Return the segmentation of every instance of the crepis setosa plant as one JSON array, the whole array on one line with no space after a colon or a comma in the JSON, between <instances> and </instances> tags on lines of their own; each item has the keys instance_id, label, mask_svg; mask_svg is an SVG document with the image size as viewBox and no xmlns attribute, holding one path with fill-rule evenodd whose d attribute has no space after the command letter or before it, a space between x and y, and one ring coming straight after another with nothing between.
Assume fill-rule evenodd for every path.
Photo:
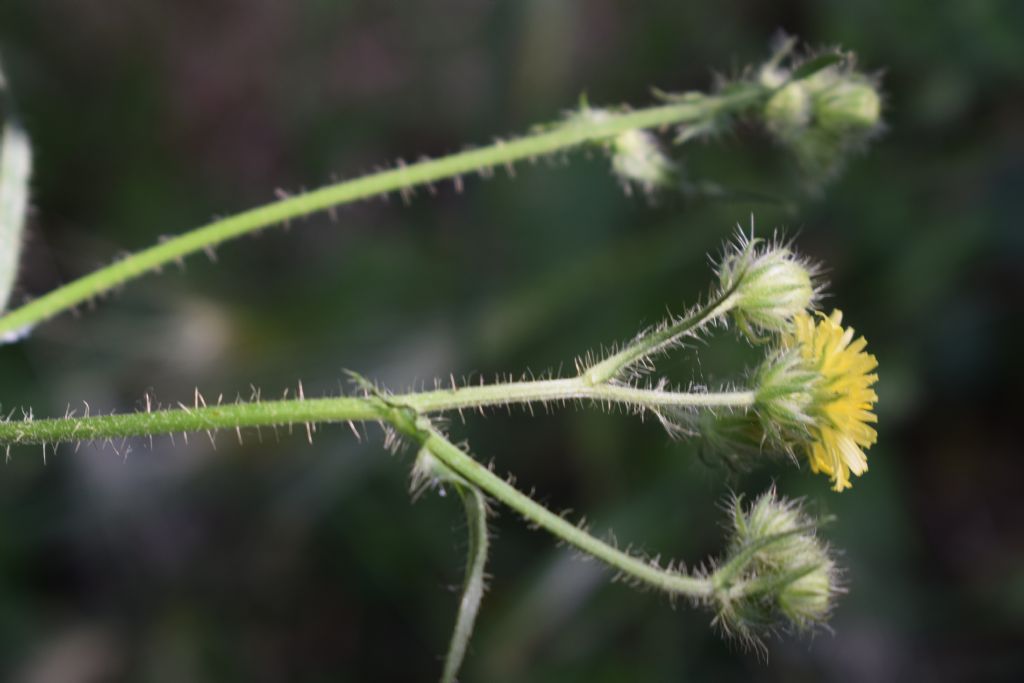
<instances>
[{"instance_id":1,"label":"crepis setosa plant","mask_svg":"<svg viewBox=\"0 0 1024 683\"><path fill-rule=\"evenodd\" d=\"M820 522L772 489L746 505L738 495L730 505L729 539L723 557L694 572L627 552L555 514L480 464L441 430L438 416L448 411L509 405L585 403L656 415L673 435L700 439L730 462L747 468L775 452L806 459L812 471L828 475L835 491L843 491L868 470L865 450L875 443L876 361L838 312L816 311L822 285L818 269L796 254L791 243L754 237L753 226L724 247L709 294L682 314L671 317L605 354L580 356L571 376L393 394L354 374L358 392L343 397L307 398L300 388L295 399L206 406L197 390L192 408L148 407L137 413L2 421L0 442L8 447L26 444L56 444L199 431L240 430L265 425L305 425L310 437L314 423L370 421L384 425L387 443L414 443L413 491L419 494L439 486L456 490L464 503L470 537L465 586L441 680L456 680L484 591L488 506L501 503L586 555L596 557L630 580L707 607L722 630L754 645L776 630L810 630L825 622L842 588L832 551L816 534ZM877 81L856 71L851 58L834 51L811 58L794 57L794 41L786 39L767 63L711 93L659 94L665 104L643 109L581 107L560 120L519 139L384 171L278 201L208 225L135 254L0 316L0 336L14 342L37 324L172 261L227 240L311 212L388 192L409 195L415 187L452 179L461 190L463 174L586 145L606 150L621 183L647 192L693 190L655 132L674 126L676 144L723 132L740 120L755 119L794 153L815 187L834 176L850 151L861 148L881 127ZM710 337L716 327L732 327L763 351L763 360L721 391L679 389L654 374L656 360L698 336ZM11 258L0 261L1 308L7 305L24 218L31 157L26 135L7 118L0 151L0 245Z\"/></svg>"}]
</instances>

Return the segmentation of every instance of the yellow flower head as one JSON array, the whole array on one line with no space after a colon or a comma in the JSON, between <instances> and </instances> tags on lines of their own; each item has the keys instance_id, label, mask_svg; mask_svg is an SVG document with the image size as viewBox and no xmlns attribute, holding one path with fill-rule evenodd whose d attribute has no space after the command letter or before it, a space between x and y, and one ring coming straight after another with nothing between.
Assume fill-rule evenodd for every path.
<instances>
[{"instance_id":1,"label":"yellow flower head","mask_svg":"<svg viewBox=\"0 0 1024 683\"><path fill-rule=\"evenodd\" d=\"M868 470L864 450L875 443L878 434L869 424L878 420L872 411L878 396L872 388L878 377L873 372L877 367L877 359L864 351L867 343L863 337L853 339L854 329L841 326L842 312L835 309L829 317L818 312L817 319L805 313L795 315L793 331L783 340L787 347L798 349L801 357L821 377L815 384L808 411L813 423L810 428L812 438L806 447L812 471L825 473L832 477L836 492L851 487L850 474L860 475Z\"/></svg>"}]
</instances>

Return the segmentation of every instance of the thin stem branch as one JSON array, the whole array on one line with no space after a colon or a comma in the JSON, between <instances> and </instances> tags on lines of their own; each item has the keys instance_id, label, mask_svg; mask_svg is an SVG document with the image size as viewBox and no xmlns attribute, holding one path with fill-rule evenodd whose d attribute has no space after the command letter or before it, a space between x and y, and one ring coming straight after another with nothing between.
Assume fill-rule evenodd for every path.
<instances>
[{"instance_id":1,"label":"thin stem branch","mask_svg":"<svg viewBox=\"0 0 1024 683\"><path fill-rule=\"evenodd\" d=\"M451 407L456 402L441 393L400 396L375 396L279 401L212 406L182 407L172 410L90 417L0 422L0 444L51 443L245 427L336 421L377 421L387 423L425 448L454 473L479 490L512 508L526 519L587 554L597 558L634 580L670 593L700 599L709 597L716 591L715 576L701 577L662 567L618 549L565 520L530 498L480 464L441 434L421 412L428 406ZM638 394L667 395L672 392L657 392L615 386L587 387L586 399L594 392L614 392L601 395L601 400L615 400L621 390L631 403ZM738 392L734 395L720 394L726 405L746 405L753 400L751 392ZM583 383L577 378L536 383L556 387ZM482 405L480 395L472 398L475 405ZM700 394L679 394L693 398ZM421 396L419 406L413 399ZM549 393L542 400L551 400Z\"/></svg>"},{"instance_id":2,"label":"thin stem branch","mask_svg":"<svg viewBox=\"0 0 1024 683\"><path fill-rule=\"evenodd\" d=\"M607 384L592 386L582 377L503 383L438 390L395 396L394 400L426 413L501 405L588 400L651 408L678 407L749 407L754 403L755 391L743 391L709 393L699 392L680 392Z\"/></svg>"},{"instance_id":3,"label":"thin stem branch","mask_svg":"<svg viewBox=\"0 0 1024 683\"><path fill-rule=\"evenodd\" d=\"M705 305L699 308L691 314L644 335L620 351L587 369L581 376L589 385L598 385L608 382L638 363L669 348L685 335L701 328L727 313L734 305L735 301L731 289L719 293Z\"/></svg>"},{"instance_id":4,"label":"thin stem branch","mask_svg":"<svg viewBox=\"0 0 1024 683\"><path fill-rule=\"evenodd\" d=\"M419 424L421 443L449 468L491 496L513 509L526 519L587 554L596 557L623 574L643 583L673 594L702 598L711 595L714 589L710 578L694 577L678 571L663 568L622 551L592 535L555 514L500 478L449 441L438 431L422 420Z\"/></svg>"},{"instance_id":5,"label":"thin stem branch","mask_svg":"<svg viewBox=\"0 0 1024 683\"><path fill-rule=\"evenodd\" d=\"M661 127L703 121L728 113L739 112L761 101L770 91L752 83L717 96L709 96L693 102L674 103L610 115L599 121L580 119L510 141L499 141L489 146L402 166L342 182L268 204L216 221L144 250L58 288L43 296L0 317L0 337L35 325L138 277L201 251L207 251L228 240L326 209L393 192L408 189L569 149L590 141L600 141L629 130Z\"/></svg>"},{"instance_id":6,"label":"thin stem branch","mask_svg":"<svg viewBox=\"0 0 1024 683\"><path fill-rule=\"evenodd\" d=\"M488 552L487 504L483 493L475 486L464 483L455 483L455 487L464 505L468 532L468 540L466 574L456 622L450 642L441 679L442 683L454 683L467 649L485 589L485 569Z\"/></svg>"}]
</instances>

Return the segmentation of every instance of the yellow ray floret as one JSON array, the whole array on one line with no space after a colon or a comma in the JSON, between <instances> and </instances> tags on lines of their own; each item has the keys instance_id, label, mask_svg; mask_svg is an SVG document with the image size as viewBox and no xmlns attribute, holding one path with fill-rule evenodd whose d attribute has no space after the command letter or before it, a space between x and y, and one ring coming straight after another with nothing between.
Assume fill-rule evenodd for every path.
<instances>
[{"instance_id":1,"label":"yellow ray floret","mask_svg":"<svg viewBox=\"0 0 1024 683\"><path fill-rule=\"evenodd\" d=\"M869 424L878 420L872 411L878 396L872 388L878 377L872 372L878 367L877 359L864 351L867 343L863 337L853 339L854 329L842 327L842 311L836 310L829 316L818 313L816 318L802 312L794 318L794 330L786 340L787 345L797 347L802 357L821 377L812 401L812 439L806 447L812 471L825 473L831 476L836 492L850 487L850 472L858 476L867 471L867 460L864 450L875 443L878 434Z\"/></svg>"}]
</instances>

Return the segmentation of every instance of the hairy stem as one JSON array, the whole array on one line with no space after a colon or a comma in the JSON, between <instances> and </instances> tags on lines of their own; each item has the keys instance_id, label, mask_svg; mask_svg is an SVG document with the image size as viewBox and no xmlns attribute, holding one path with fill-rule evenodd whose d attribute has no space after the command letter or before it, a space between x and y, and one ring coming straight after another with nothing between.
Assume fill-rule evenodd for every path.
<instances>
[{"instance_id":1,"label":"hairy stem","mask_svg":"<svg viewBox=\"0 0 1024 683\"><path fill-rule=\"evenodd\" d=\"M464 505L468 530L468 542L466 572L455 628L453 630L442 676L441 683L454 683L467 649L485 589L485 568L488 550L487 507L484 495L477 487L463 483L456 483L455 487Z\"/></svg>"},{"instance_id":2,"label":"hairy stem","mask_svg":"<svg viewBox=\"0 0 1024 683\"><path fill-rule=\"evenodd\" d=\"M371 174L287 198L216 221L144 250L58 288L35 300L0 317L0 336L35 325L138 277L200 251L208 250L228 240L322 210L376 196L432 183L572 148L591 141L600 141L629 130L705 121L724 114L741 111L761 101L770 91L754 83L717 96L708 96L699 101L675 103L613 114L599 121L582 119L510 141L500 141L488 146Z\"/></svg>"},{"instance_id":3,"label":"hairy stem","mask_svg":"<svg viewBox=\"0 0 1024 683\"><path fill-rule=\"evenodd\" d=\"M69 416L64 418L11 420L0 422L0 444L47 444L241 428L326 422L371 421L380 419L377 397L346 397L249 402L207 406L198 396L192 407L179 404L178 408L96 416ZM755 392L689 393L611 385L588 386L579 378L488 385L391 396L387 401L408 407L420 413L430 413L502 405L583 400L653 409L672 406L695 407L751 407L755 400Z\"/></svg>"},{"instance_id":4,"label":"hairy stem","mask_svg":"<svg viewBox=\"0 0 1024 683\"><path fill-rule=\"evenodd\" d=\"M675 344L680 338L697 330L725 314L733 307L735 300L730 289L719 293L706 304L692 313L640 337L625 348L587 369L580 377L589 385L599 385L608 382L635 365Z\"/></svg>"},{"instance_id":5,"label":"hairy stem","mask_svg":"<svg viewBox=\"0 0 1024 683\"><path fill-rule=\"evenodd\" d=\"M697 392L678 392L608 384L590 385L584 377L504 383L439 390L396 396L395 400L425 413L503 405L581 400L619 404L656 409L666 407L748 407L754 404L755 391L744 391L709 393Z\"/></svg>"},{"instance_id":6,"label":"hairy stem","mask_svg":"<svg viewBox=\"0 0 1024 683\"><path fill-rule=\"evenodd\" d=\"M587 554L600 559L626 576L669 593L697 598L707 598L717 590L715 576L701 577L663 568L618 549L565 520L530 498L480 464L435 429L423 413L433 406L450 409L456 403L445 391L428 394L397 396L375 396L279 401L212 406L182 406L178 409L92 417L0 422L0 444L51 443L183 432L333 421L377 421L389 424L430 452L444 465L472 486L515 510L526 519ZM638 394L666 396L672 393L632 389L627 387L588 387L587 392L628 391L631 404ZM719 395L726 405L749 405L753 400L752 391ZM579 378L536 383L557 387L566 384L583 385ZM477 395L467 406L485 405ZM678 394L695 400L703 394ZM615 400L613 393L602 396L600 400ZM549 393L541 392L544 401L552 399ZM579 396L588 399L593 393Z\"/></svg>"},{"instance_id":7,"label":"hairy stem","mask_svg":"<svg viewBox=\"0 0 1024 683\"><path fill-rule=\"evenodd\" d=\"M363 421L380 419L379 410L374 401L360 397L341 397L328 399L271 401L192 407L181 405L178 409L146 411L119 415L84 416L37 420L29 419L0 423L0 444L50 444L94 440L99 440L254 427L337 421Z\"/></svg>"},{"instance_id":8,"label":"hairy stem","mask_svg":"<svg viewBox=\"0 0 1024 683\"><path fill-rule=\"evenodd\" d=\"M537 525L585 553L601 560L621 573L645 584L673 594L702 598L711 595L714 589L711 579L691 576L682 572L663 568L620 550L567 521L536 502L496 475L453 444L424 419L417 422L419 433L417 437L425 447L452 470L497 500L512 508L529 522Z\"/></svg>"}]
</instances>

